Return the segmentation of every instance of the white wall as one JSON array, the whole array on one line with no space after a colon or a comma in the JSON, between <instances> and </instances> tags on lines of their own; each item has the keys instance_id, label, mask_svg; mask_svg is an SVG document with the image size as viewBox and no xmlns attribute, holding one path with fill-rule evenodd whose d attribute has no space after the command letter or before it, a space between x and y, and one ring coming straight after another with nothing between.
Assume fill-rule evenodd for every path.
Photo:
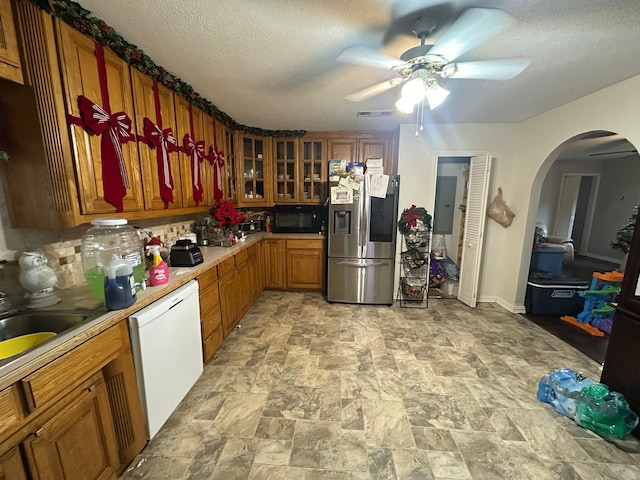
<instances>
[{"instance_id":1,"label":"white wall","mask_svg":"<svg viewBox=\"0 0 640 480\"><path fill-rule=\"evenodd\" d=\"M516 216L511 226L505 229L493 221L487 223L478 297L480 301L495 300L512 311L522 312L533 235L542 184L551 165L557 158L563 143L584 132L595 130L608 130L622 135L636 147L640 146L640 109L636 108L640 100L640 76L634 77L518 124L458 125L425 125L425 130L416 137L414 125L403 125L400 130L399 172L402 176L400 199L401 209L413 203L425 206L429 211L433 211L435 184L435 158L439 155L469 154L469 151L490 151L494 160L490 192L490 199L494 196L498 186L502 187L505 200Z\"/></svg>"}]
</instances>

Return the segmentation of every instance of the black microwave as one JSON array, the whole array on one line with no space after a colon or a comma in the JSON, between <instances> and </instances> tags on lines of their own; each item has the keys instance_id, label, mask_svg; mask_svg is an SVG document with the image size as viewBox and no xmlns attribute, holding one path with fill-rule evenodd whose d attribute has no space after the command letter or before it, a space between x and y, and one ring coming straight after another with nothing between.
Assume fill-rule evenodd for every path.
<instances>
[{"instance_id":1,"label":"black microwave","mask_svg":"<svg viewBox=\"0 0 640 480\"><path fill-rule=\"evenodd\" d=\"M274 207L274 233L323 233L325 222L325 207L318 205L279 205Z\"/></svg>"}]
</instances>

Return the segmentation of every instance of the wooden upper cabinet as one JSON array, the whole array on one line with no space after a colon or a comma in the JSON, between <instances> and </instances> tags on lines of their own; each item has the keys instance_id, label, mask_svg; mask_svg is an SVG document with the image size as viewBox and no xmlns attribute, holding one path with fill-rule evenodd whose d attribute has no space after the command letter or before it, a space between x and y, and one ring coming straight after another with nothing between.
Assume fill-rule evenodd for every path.
<instances>
[{"instance_id":1,"label":"wooden upper cabinet","mask_svg":"<svg viewBox=\"0 0 640 480\"><path fill-rule=\"evenodd\" d=\"M274 194L274 201L277 203L298 203L300 200L299 191L298 144L297 139L291 138L275 138L273 141L273 162L274 178L273 182Z\"/></svg>"},{"instance_id":2,"label":"wooden upper cabinet","mask_svg":"<svg viewBox=\"0 0 640 480\"><path fill-rule=\"evenodd\" d=\"M248 206L253 205L267 205L270 200L271 195L270 186L268 179L270 164L269 165L270 157L269 152L270 138L246 134L240 134L238 138L236 154L237 166L239 170L238 175L241 179L239 197L239 204Z\"/></svg>"},{"instance_id":3,"label":"wooden upper cabinet","mask_svg":"<svg viewBox=\"0 0 640 480\"><path fill-rule=\"evenodd\" d=\"M68 25L58 20L59 45L67 111L73 116L80 117L78 98L81 94L101 107L105 107L102 94L94 41ZM101 135L91 135L80 126L72 125L71 128L79 186L79 192L82 214L111 213L115 211L115 206L104 200L101 146ZM104 49L108 97L111 113L123 112L133 118L133 102L129 66L108 49ZM136 142L128 142L122 146L124 165L130 186L123 200L123 211L138 211L144 209L140 168Z\"/></svg>"},{"instance_id":4,"label":"wooden upper cabinet","mask_svg":"<svg viewBox=\"0 0 640 480\"><path fill-rule=\"evenodd\" d=\"M176 125L173 93L164 86L157 84L157 98L160 109L157 110L153 79L135 69L131 69L132 75L133 95L135 107L135 126L140 135L144 134L144 117L148 119L163 130L170 128L177 143ZM141 166L145 209L150 210L165 209L165 202L162 197L161 187L164 183L165 176L162 172L165 167L158 144L153 147L142 141L138 145ZM182 208L182 188L179 153L166 148L167 164L170 168L172 183L172 190L165 185L164 189L171 192L173 201L166 204L166 209Z\"/></svg>"},{"instance_id":5,"label":"wooden upper cabinet","mask_svg":"<svg viewBox=\"0 0 640 480\"><path fill-rule=\"evenodd\" d=\"M19 50L11 7L10 0L0 0L0 78L4 78L19 83L24 83L21 67Z\"/></svg>"},{"instance_id":6,"label":"wooden upper cabinet","mask_svg":"<svg viewBox=\"0 0 640 480\"><path fill-rule=\"evenodd\" d=\"M337 159L345 160L348 162L356 161L357 157L356 153L357 145L357 140L354 138L329 138L327 142L328 154L328 160Z\"/></svg>"},{"instance_id":7,"label":"wooden upper cabinet","mask_svg":"<svg viewBox=\"0 0 640 480\"><path fill-rule=\"evenodd\" d=\"M346 160L347 162L361 162L365 163L368 158L383 158L384 174L393 174L397 173L397 169L396 152L394 147L395 135L391 132L384 132L332 132L327 140L328 156L327 160L338 159Z\"/></svg>"},{"instance_id":8,"label":"wooden upper cabinet","mask_svg":"<svg viewBox=\"0 0 640 480\"><path fill-rule=\"evenodd\" d=\"M365 163L370 158L382 158L385 173L390 174L388 167L391 163L391 138L362 138L358 140L358 159L357 161Z\"/></svg>"},{"instance_id":9,"label":"wooden upper cabinet","mask_svg":"<svg viewBox=\"0 0 640 480\"><path fill-rule=\"evenodd\" d=\"M299 197L303 203L318 203L323 202L326 195L327 165L327 140L319 138L302 138L300 141L300 157L299 168L300 188Z\"/></svg>"},{"instance_id":10,"label":"wooden upper cabinet","mask_svg":"<svg viewBox=\"0 0 640 480\"><path fill-rule=\"evenodd\" d=\"M185 135L189 132L195 142L204 141L203 116L202 111L195 107L191 106L189 102L181 97L174 95L177 127L176 128L178 143L182 148ZM194 196L194 168L197 168L200 173L207 168L208 163L206 159L202 158L196 165L192 166L192 156L185 153L180 153L180 166L182 186L183 204L184 207L204 206L208 205L204 189L205 185L201 184L202 190L202 200L197 205ZM203 154L207 153L205 148Z\"/></svg>"}]
</instances>

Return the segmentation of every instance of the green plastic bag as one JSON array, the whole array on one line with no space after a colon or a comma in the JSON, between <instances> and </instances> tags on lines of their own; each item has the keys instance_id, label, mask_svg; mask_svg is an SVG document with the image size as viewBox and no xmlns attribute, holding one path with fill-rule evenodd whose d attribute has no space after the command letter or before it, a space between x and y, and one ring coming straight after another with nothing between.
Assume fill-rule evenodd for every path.
<instances>
[{"instance_id":1,"label":"green plastic bag","mask_svg":"<svg viewBox=\"0 0 640 480\"><path fill-rule=\"evenodd\" d=\"M635 428L638 424L638 416L630 408L624 397L619 392L611 392L607 385L596 383L582 388L576 407L575 422L579 425L593 431L601 436L621 439Z\"/></svg>"}]
</instances>

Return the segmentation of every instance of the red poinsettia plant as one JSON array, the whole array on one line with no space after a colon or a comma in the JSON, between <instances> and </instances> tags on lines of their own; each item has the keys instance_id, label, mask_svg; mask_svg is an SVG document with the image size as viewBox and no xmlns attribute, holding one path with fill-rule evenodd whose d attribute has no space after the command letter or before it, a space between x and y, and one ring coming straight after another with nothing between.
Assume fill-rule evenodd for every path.
<instances>
[{"instance_id":1,"label":"red poinsettia plant","mask_svg":"<svg viewBox=\"0 0 640 480\"><path fill-rule=\"evenodd\" d=\"M210 210L210 215L217 223L217 227L225 227L234 226L243 221L243 217L237 210L232 203L223 200Z\"/></svg>"},{"instance_id":2,"label":"red poinsettia plant","mask_svg":"<svg viewBox=\"0 0 640 480\"><path fill-rule=\"evenodd\" d=\"M417 207L414 205L407 209L404 209L398 222L398 228L400 232L405 235L411 232L411 230L424 230L431 231L431 220L432 218L425 208L421 207Z\"/></svg>"}]
</instances>

